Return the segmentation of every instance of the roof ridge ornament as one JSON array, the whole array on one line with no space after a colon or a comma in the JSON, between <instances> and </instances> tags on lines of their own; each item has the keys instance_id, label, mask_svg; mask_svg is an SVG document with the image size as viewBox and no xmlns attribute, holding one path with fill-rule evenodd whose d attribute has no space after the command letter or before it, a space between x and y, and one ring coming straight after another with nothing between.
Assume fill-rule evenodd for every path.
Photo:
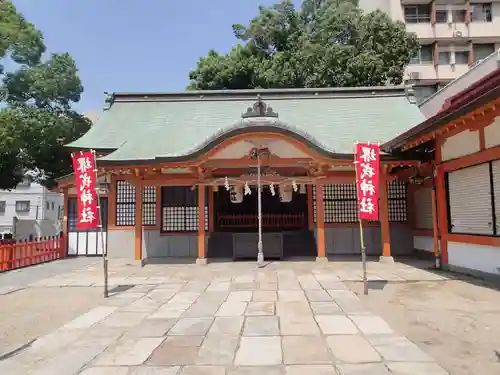
<instances>
[{"instance_id":1,"label":"roof ridge ornament","mask_svg":"<svg viewBox=\"0 0 500 375\"><path fill-rule=\"evenodd\" d=\"M104 105L103 110L109 110L112 105L114 101L115 97L115 96L114 92L104 92L105 96Z\"/></svg>"},{"instance_id":2,"label":"roof ridge ornament","mask_svg":"<svg viewBox=\"0 0 500 375\"><path fill-rule=\"evenodd\" d=\"M262 99L260 95L258 95L257 100L252 107L248 107L246 112L241 115L242 118L266 117L271 117L278 118L278 113L274 112L271 106L268 106Z\"/></svg>"}]
</instances>

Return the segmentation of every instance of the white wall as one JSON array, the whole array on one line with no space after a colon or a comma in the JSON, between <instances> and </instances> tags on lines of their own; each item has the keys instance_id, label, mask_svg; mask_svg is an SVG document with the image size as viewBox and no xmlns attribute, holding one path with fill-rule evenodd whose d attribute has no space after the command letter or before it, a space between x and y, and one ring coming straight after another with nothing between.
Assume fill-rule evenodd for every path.
<instances>
[{"instance_id":1,"label":"white wall","mask_svg":"<svg viewBox=\"0 0 500 375\"><path fill-rule=\"evenodd\" d=\"M57 220L63 205L63 199L62 195L58 193L50 192L39 184L31 183L32 184L21 185L12 191L0 190L0 201L5 201L5 212L0 213L0 233L12 233L12 228L14 216L21 220L25 219L30 220L42 219L53 220ZM29 212L16 212L16 201L30 201L30 208ZM47 210L47 201L49 205ZM52 210L52 204L54 208Z\"/></svg>"},{"instance_id":2,"label":"white wall","mask_svg":"<svg viewBox=\"0 0 500 375\"><path fill-rule=\"evenodd\" d=\"M453 242L448 242L448 261L451 268L452 266L494 274L500 274L500 247L487 246Z\"/></svg>"}]
</instances>

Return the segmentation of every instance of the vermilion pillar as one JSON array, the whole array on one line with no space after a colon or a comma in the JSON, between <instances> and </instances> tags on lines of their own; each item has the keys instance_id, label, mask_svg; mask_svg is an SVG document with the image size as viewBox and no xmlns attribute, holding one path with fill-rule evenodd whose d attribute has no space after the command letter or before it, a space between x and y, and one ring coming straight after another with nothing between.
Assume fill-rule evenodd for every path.
<instances>
[{"instance_id":1,"label":"vermilion pillar","mask_svg":"<svg viewBox=\"0 0 500 375\"><path fill-rule=\"evenodd\" d=\"M138 180L135 185L135 198L136 204L135 227L135 246L134 244L135 252L135 260L142 260L142 237L143 233L142 222L142 198L143 186L142 181Z\"/></svg>"},{"instance_id":2,"label":"vermilion pillar","mask_svg":"<svg viewBox=\"0 0 500 375\"><path fill-rule=\"evenodd\" d=\"M380 169L379 196L379 217L381 228L381 233L382 257L379 259L382 261L394 261L391 255L390 234L389 216L388 203L388 179L387 166L383 164Z\"/></svg>"},{"instance_id":3,"label":"vermilion pillar","mask_svg":"<svg viewBox=\"0 0 500 375\"><path fill-rule=\"evenodd\" d=\"M206 264L207 260L206 259L205 232L205 186L199 184L198 189L198 216L199 220L198 227L198 256L197 263L202 264Z\"/></svg>"},{"instance_id":4,"label":"vermilion pillar","mask_svg":"<svg viewBox=\"0 0 500 375\"><path fill-rule=\"evenodd\" d=\"M324 186L321 184L316 184L316 213L317 235L317 256L318 260L326 260L325 238L324 225Z\"/></svg>"}]
</instances>

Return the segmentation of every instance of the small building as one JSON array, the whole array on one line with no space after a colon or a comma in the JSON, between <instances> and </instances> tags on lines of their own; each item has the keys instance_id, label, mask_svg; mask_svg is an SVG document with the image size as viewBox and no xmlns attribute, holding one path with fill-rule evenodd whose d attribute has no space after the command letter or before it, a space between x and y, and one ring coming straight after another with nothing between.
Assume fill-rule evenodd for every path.
<instances>
[{"instance_id":1,"label":"small building","mask_svg":"<svg viewBox=\"0 0 500 375\"><path fill-rule=\"evenodd\" d=\"M63 198L59 192L52 192L40 184L32 182L28 177L14 189L10 190L0 190L0 233L3 235L12 234L13 238L20 239L25 239L31 236L36 237L57 235L61 229Z\"/></svg>"},{"instance_id":2,"label":"small building","mask_svg":"<svg viewBox=\"0 0 500 375\"><path fill-rule=\"evenodd\" d=\"M421 122L424 118L412 100L411 94L403 87L371 87L367 88L209 91L174 93L116 93L107 98L106 107L96 124L82 137L69 145L74 149L93 149L99 153L98 166L103 178L112 184L104 203L108 256L142 260L156 257L231 258L256 256L257 233L257 155L261 155L262 211L264 254L272 257L311 256L324 257L360 253L353 153L355 141L383 142ZM391 181L390 174L393 169L418 162L383 155L381 173L386 189L382 189L380 223L367 223L365 233L368 255L410 254L413 250L412 229L408 214L407 181ZM76 201L73 180L59 181L67 201L68 254L98 254L103 251L95 233L79 233L76 229Z\"/></svg>"},{"instance_id":3,"label":"small building","mask_svg":"<svg viewBox=\"0 0 500 375\"><path fill-rule=\"evenodd\" d=\"M477 273L499 275L500 269L500 69L497 69L447 100L441 111L414 128L397 137L384 145L383 149L393 155L408 157L430 158L432 163L422 164L419 168L411 167L399 173L398 177L403 179L412 176L423 182L415 195L417 224L414 240L416 248L428 251L435 251L444 265L456 270ZM435 204L434 224L432 218L432 209L433 199Z\"/></svg>"}]
</instances>

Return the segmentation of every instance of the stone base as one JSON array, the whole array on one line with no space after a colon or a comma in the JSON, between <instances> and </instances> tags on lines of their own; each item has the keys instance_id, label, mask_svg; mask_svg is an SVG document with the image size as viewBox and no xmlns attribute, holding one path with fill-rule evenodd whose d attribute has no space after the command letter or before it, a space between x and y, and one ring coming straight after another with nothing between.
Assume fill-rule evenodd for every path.
<instances>
[{"instance_id":1,"label":"stone base","mask_svg":"<svg viewBox=\"0 0 500 375\"><path fill-rule=\"evenodd\" d=\"M380 256L379 261L381 263L385 263L390 264L394 263L394 258L391 256Z\"/></svg>"},{"instance_id":2,"label":"stone base","mask_svg":"<svg viewBox=\"0 0 500 375\"><path fill-rule=\"evenodd\" d=\"M196 264L199 265L207 265L208 263L208 262L207 258L197 258L196 260Z\"/></svg>"},{"instance_id":3,"label":"stone base","mask_svg":"<svg viewBox=\"0 0 500 375\"><path fill-rule=\"evenodd\" d=\"M316 263L328 263L328 258L326 257L316 257Z\"/></svg>"}]
</instances>

